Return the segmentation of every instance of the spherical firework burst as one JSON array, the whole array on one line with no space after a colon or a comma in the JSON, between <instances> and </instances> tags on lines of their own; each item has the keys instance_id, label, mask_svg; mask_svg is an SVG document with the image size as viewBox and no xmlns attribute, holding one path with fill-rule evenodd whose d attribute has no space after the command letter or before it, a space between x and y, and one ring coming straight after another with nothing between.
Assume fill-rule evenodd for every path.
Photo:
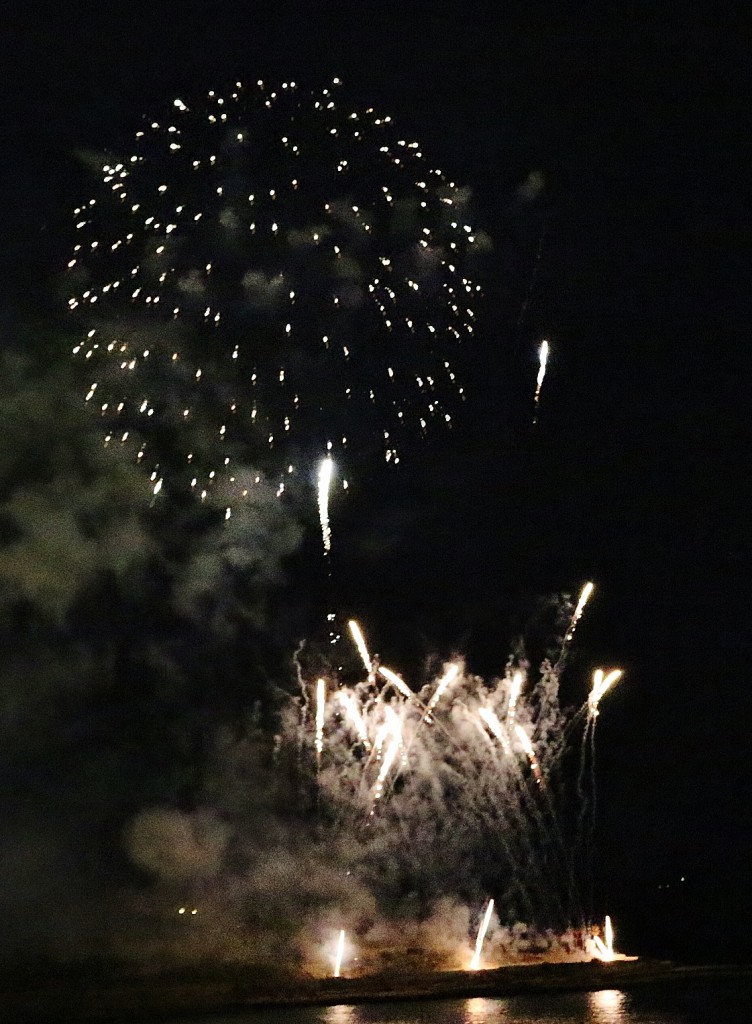
<instances>
[{"instance_id":1,"label":"spherical firework burst","mask_svg":"<svg viewBox=\"0 0 752 1024\"><path fill-rule=\"evenodd\" d=\"M459 345L473 335L478 286L469 279L467 265L483 240L468 221L466 192L427 165L419 144L399 136L390 117L343 105L337 81L317 93L304 93L290 81L274 91L260 82L194 103L177 99L164 117L145 122L127 153L103 160L98 194L76 210L77 243L70 262L70 307L82 325L82 338L73 351L90 367L88 400L100 411L109 443L132 445L135 457L153 473L154 487L188 485L201 496L241 489L240 467L254 464L286 474L303 459L345 449L358 455L379 448L387 462L397 463L406 440L451 424L464 392L454 365Z\"/></svg>"}]
</instances>

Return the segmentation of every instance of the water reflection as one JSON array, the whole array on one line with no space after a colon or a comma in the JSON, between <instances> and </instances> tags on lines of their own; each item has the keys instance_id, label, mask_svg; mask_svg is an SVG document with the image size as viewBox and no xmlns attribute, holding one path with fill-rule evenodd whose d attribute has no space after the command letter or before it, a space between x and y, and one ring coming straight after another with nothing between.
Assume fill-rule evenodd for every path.
<instances>
[{"instance_id":1,"label":"water reflection","mask_svg":"<svg viewBox=\"0 0 752 1024\"><path fill-rule=\"evenodd\" d=\"M349 1005L335 1005L326 1007L322 1020L323 1024L358 1024L357 1010L355 1006Z\"/></svg>"},{"instance_id":2,"label":"water reflection","mask_svg":"<svg viewBox=\"0 0 752 1024\"><path fill-rule=\"evenodd\" d=\"M509 1020L505 1003L498 999L488 999L479 997L466 1000L463 1007L464 1011L463 1024L494 1024L499 1021Z\"/></svg>"},{"instance_id":3,"label":"water reflection","mask_svg":"<svg viewBox=\"0 0 752 1024\"><path fill-rule=\"evenodd\" d=\"M627 1018L624 993L618 990L600 990L588 993L589 1023L594 1024L625 1024Z\"/></svg>"}]
</instances>

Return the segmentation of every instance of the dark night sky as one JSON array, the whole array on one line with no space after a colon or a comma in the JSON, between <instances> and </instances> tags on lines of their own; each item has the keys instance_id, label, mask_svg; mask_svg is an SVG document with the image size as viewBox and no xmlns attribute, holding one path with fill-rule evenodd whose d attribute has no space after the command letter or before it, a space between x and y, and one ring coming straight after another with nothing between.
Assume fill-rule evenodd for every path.
<instances>
[{"instance_id":1,"label":"dark night sky","mask_svg":"<svg viewBox=\"0 0 752 1024\"><path fill-rule=\"evenodd\" d=\"M529 3L465 6L416 3L251 5L216 2L79 4L3 16L2 188L8 234L1 257L3 316L9 322L54 318L52 280L68 248L69 212L83 186L75 148L104 148L131 131L140 115L171 97L241 77L343 78L352 95L390 111L456 179L474 188L476 216L496 242L489 270L485 332L474 358L473 417L439 454L427 456L386 488L384 501L351 524L353 561L341 569L344 592L373 626L417 658L433 643L464 646L481 671L501 667L510 635L523 627L536 598L596 579L600 592L580 630L573 668L583 672L602 660L625 666L626 678L600 719L601 846L619 884L614 905L638 887L686 876L696 884L683 912L716 935L741 925L749 843L750 577L747 371L750 299L742 248L750 219L742 154L746 115L743 4L673 16L649 4L628 5L620 13L571 15ZM545 335L554 345L539 425L530 427L537 343ZM536 169L546 176L543 197L521 209L514 190ZM542 253L524 322L517 324L544 222Z\"/></svg>"}]
</instances>

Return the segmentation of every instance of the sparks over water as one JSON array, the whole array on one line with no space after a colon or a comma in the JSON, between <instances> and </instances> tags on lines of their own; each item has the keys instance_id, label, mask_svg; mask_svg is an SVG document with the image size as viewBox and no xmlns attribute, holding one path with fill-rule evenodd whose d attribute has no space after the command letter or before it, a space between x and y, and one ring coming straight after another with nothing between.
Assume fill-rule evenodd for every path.
<instances>
[{"instance_id":1,"label":"sparks over water","mask_svg":"<svg viewBox=\"0 0 752 1024\"><path fill-rule=\"evenodd\" d=\"M329 701L319 685L314 717L307 714L304 700L292 701L281 738L280 757L289 756L305 775L308 766L316 771L317 844L331 869L344 862L345 887L339 912L360 930L359 906L398 906L406 891L415 892L417 919L427 920L454 880L458 893L493 893L496 907L512 908L539 936L554 935L551 955L584 959L597 955L596 931L582 898L589 886L596 773L577 773L571 747L578 736L592 766L595 711L620 670L598 670L590 687L571 670L569 688L583 687L581 706L570 711L560 706L558 668L546 659L535 669L519 649L502 677L488 682L468 673L461 660L445 662L440 672L412 688L399 673L380 664L369 652L359 626L351 619L352 651L340 653L335 677L327 683ZM493 932L493 957L524 938L509 921ZM458 932L447 965L467 964L467 916L464 940ZM491 959L489 937L482 948ZM573 726L584 720L584 734Z\"/></svg>"}]
</instances>

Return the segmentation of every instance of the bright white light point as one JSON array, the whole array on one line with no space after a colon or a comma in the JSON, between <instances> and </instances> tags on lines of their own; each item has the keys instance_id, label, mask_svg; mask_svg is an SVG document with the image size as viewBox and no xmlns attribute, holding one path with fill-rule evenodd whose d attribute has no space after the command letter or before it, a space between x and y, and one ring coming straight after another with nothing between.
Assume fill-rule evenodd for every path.
<instances>
[{"instance_id":1,"label":"bright white light point","mask_svg":"<svg viewBox=\"0 0 752 1024\"><path fill-rule=\"evenodd\" d=\"M331 531L329 521L329 492L334 466L332 458L328 456L320 462L318 476L318 499L319 515L324 551L327 555L331 549Z\"/></svg>"},{"instance_id":2,"label":"bright white light point","mask_svg":"<svg viewBox=\"0 0 752 1024\"><path fill-rule=\"evenodd\" d=\"M161 491L163 483L163 479L159 479L155 484L153 490L153 494L156 495Z\"/></svg>"},{"instance_id":3,"label":"bright white light point","mask_svg":"<svg viewBox=\"0 0 752 1024\"><path fill-rule=\"evenodd\" d=\"M485 912L477 937L475 951L470 965L470 969L475 971L480 969L480 960L483 944L493 911L494 907L494 900L490 899Z\"/></svg>"},{"instance_id":4,"label":"bright white light point","mask_svg":"<svg viewBox=\"0 0 752 1024\"><path fill-rule=\"evenodd\" d=\"M345 930L340 930L334 967L334 977L339 979L341 972L341 968L344 949L345 934Z\"/></svg>"}]
</instances>

